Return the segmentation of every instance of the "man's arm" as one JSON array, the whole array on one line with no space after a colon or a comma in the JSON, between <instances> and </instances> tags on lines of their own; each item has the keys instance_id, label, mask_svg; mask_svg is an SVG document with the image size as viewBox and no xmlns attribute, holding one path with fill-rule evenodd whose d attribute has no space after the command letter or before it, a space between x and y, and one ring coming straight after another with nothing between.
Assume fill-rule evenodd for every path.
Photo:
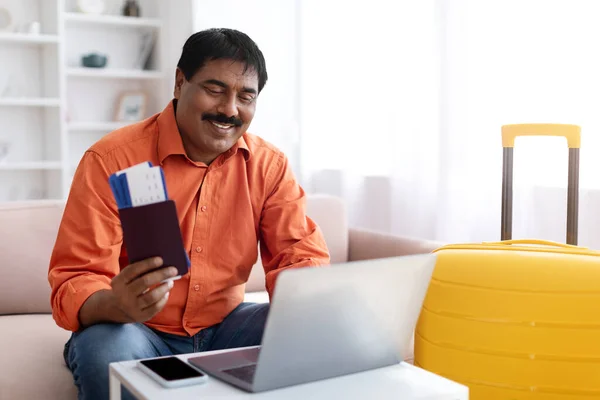
<instances>
[{"instance_id":1,"label":"man's arm","mask_svg":"<svg viewBox=\"0 0 600 400\"><path fill-rule=\"evenodd\" d=\"M285 156L281 153L271 167L267 182L269 194L263 208L260 225L261 255L266 277L266 289L272 295L277 275L284 269L292 268L327 265L331 262L328 249L321 231L314 221L306 215L306 194L297 182Z\"/></svg>"},{"instance_id":2,"label":"man's arm","mask_svg":"<svg viewBox=\"0 0 600 400\"><path fill-rule=\"evenodd\" d=\"M86 151L75 173L50 261L48 277L51 288L51 301L53 316L57 324L67 330L76 331L82 327L79 318L80 309L90 299L83 312L83 320L88 323L93 321L119 319L119 312L110 296L112 278L118 274L122 237L116 205L108 182L109 172L101 157L93 151Z\"/></svg>"},{"instance_id":3,"label":"man's arm","mask_svg":"<svg viewBox=\"0 0 600 400\"><path fill-rule=\"evenodd\" d=\"M177 275L175 267L156 269L162 265L160 258L152 258L129 265L121 272L119 260L123 238L117 207L108 182L110 173L100 156L92 151L88 151L84 155L74 177L50 262L48 278L51 288L51 301L53 316L58 325L68 330L76 331L99 322L141 322L149 319L163 308L167 301L172 282L160 284L164 279Z\"/></svg>"},{"instance_id":4,"label":"man's arm","mask_svg":"<svg viewBox=\"0 0 600 400\"><path fill-rule=\"evenodd\" d=\"M85 302L97 293L86 308L84 317L85 321L104 319L117 315L117 311L107 293L111 288L111 280L119 271L119 260L122 238L118 213L108 182L109 172L101 157L93 151L87 151L83 156L73 179L50 262L48 277L51 288L51 303L54 319L59 326L67 330L76 331L82 327L79 318L79 312Z\"/></svg>"},{"instance_id":5,"label":"man's arm","mask_svg":"<svg viewBox=\"0 0 600 400\"><path fill-rule=\"evenodd\" d=\"M88 327L97 323L106 322L125 323L132 322L132 319L119 309L114 294L109 290L104 289L96 292L89 297L83 304L79 312L79 320L82 328Z\"/></svg>"}]
</instances>

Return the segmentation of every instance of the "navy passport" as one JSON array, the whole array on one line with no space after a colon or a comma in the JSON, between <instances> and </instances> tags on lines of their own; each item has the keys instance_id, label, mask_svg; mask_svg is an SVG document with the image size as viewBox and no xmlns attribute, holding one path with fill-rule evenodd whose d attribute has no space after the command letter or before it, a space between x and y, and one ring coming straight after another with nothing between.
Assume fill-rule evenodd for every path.
<instances>
[{"instance_id":1,"label":"navy passport","mask_svg":"<svg viewBox=\"0 0 600 400\"><path fill-rule=\"evenodd\" d=\"M126 249L130 263L140 261L151 257L160 256L163 260L163 267L173 266L177 267L179 277L185 275L189 268L189 260L184 248L183 241L178 221L175 204L171 199L162 202L127 208L119 210Z\"/></svg>"},{"instance_id":2,"label":"navy passport","mask_svg":"<svg viewBox=\"0 0 600 400\"><path fill-rule=\"evenodd\" d=\"M163 267L175 266L181 277L189 271L190 261L184 246L179 224L175 202L168 198L164 176L160 166L152 167L151 163L145 162L128 168L112 175L108 180L117 203L119 215L123 232L123 238L130 264L159 255L163 260Z\"/></svg>"}]
</instances>

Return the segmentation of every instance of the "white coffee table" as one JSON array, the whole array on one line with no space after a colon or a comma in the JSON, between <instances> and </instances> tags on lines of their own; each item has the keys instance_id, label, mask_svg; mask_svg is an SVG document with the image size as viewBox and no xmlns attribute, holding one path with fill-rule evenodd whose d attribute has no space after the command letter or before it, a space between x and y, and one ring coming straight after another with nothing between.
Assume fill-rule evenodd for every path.
<instances>
[{"instance_id":1,"label":"white coffee table","mask_svg":"<svg viewBox=\"0 0 600 400\"><path fill-rule=\"evenodd\" d=\"M414 400L418 399L439 400L468 400L469 395L467 387L406 363L306 384L254 394L245 392L212 377L204 384L181 388L167 389L162 387L137 368L137 361L110 363L110 400L121 400L121 384L128 388L139 399L153 400L170 399L182 400L191 399L253 399L257 400L284 399L292 400L297 399L392 399ZM188 354L177 356L183 360L192 357L217 353L222 351Z\"/></svg>"}]
</instances>

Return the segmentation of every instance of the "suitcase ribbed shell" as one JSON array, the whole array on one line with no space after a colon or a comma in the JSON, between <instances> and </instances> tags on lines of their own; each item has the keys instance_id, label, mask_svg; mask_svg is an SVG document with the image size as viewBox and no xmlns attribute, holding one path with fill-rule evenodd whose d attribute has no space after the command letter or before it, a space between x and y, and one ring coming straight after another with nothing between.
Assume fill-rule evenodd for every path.
<instances>
[{"instance_id":1,"label":"suitcase ribbed shell","mask_svg":"<svg viewBox=\"0 0 600 400\"><path fill-rule=\"evenodd\" d=\"M438 259L417 326L415 338L415 365L469 386L471 400L513 399L560 400L600 398L600 253L583 248L538 241L508 241L499 243L454 245L446 246L437 250Z\"/></svg>"}]
</instances>

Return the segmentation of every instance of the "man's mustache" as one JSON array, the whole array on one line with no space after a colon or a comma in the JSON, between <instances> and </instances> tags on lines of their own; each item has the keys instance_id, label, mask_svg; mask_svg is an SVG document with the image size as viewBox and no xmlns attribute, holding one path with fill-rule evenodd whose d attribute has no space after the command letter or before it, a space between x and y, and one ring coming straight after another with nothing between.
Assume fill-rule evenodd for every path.
<instances>
[{"instance_id":1,"label":"man's mustache","mask_svg":"<svg viewBox=\"0 0 600 400\"><path fill-rule=\"evenodd\" d=\"M207 120L212 121L223 124L229 124L238 127L240 127L243 123L241 120L235 117L228 117L224 114L218 113L220 114L216 114L204 113L202 116L202 120Z\"/></svg>"}]
</instances>

